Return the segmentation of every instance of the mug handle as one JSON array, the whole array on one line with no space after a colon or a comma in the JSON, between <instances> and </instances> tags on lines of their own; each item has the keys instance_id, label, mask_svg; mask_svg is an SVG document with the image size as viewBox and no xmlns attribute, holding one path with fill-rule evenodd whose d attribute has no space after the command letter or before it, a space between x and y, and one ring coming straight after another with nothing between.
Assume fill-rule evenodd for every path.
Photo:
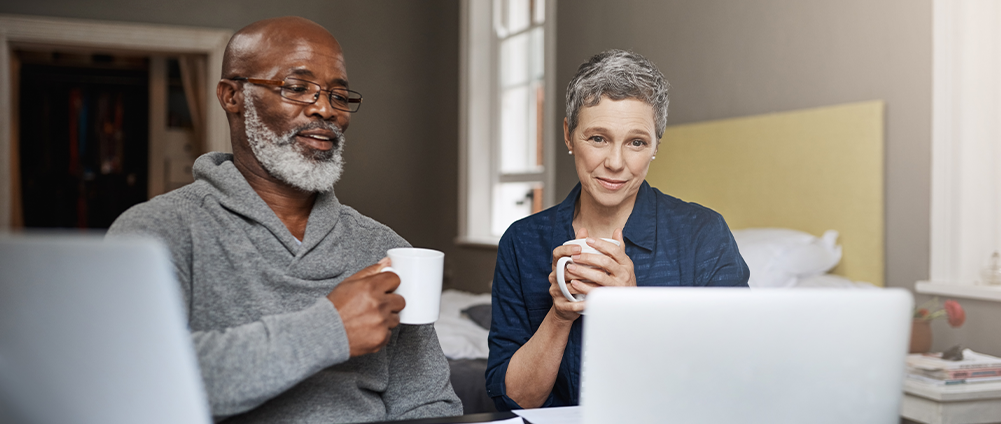
<instances>
[{"instance_id":1,"label":"mug handle","mask_svg":"<svg viewBox=\"0 0 1001 424\"><path fill-rule=\"evenodd\" d=\"M567 262L573 262L571 257L565 256L558 259L556 271L557 273L556 278L562 293L571 302L580 302L584 300L584 295L581 294L573 295L567 289L565 278L565 272L564 270Z\"/></svg>"}]
</instances>

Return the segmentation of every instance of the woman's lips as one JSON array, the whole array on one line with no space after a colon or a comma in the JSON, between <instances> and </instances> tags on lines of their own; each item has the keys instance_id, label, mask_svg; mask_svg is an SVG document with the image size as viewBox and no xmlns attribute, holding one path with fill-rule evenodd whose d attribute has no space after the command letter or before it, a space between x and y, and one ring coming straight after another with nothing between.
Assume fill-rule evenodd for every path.
<instances>
[{"instance_id":1,"label":"woman's lips","mask_svg":"<svg viewBox=\"0 0 1001 424\"><path fill-rule=\"evenodd\" d=\"M296 136L299 142L302 144L317 150L324 151L331 150L334 146L333 140L327 137L318 135L313 135L297 134Z\"/></svg>"},{"instance_id":2,"label":"woman's lips","mask_svg":"<svg viewBox=\"0 0 1001 424\"><path fill-rule=\"evenodd\" d=\"M597 177L598 182L606 189L611 191L615 191L621 188L626 184L626 180L614 180Z\"/></svg>"}]
</instances>

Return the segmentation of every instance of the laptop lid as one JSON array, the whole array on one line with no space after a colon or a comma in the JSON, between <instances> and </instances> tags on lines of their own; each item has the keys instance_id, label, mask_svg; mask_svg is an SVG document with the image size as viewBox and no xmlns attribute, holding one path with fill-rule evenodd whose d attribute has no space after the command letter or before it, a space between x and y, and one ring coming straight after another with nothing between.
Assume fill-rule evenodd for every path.
<instances>
[{"instance_id":1,"label":"laptop lid","mask_svg":"<svg viewBox=\"0 0 1001 424\"><path fill-rule=\"evenodd\" d=\"M181 303L180 293L165 248L151 241L106 241L94 236L45 236L0 236L0 422L49 423L210 423L211 419Z\"/></svg>"},{"instance_id":2,"label":"laptop lid","mask_svg":"<svg viewBox=\"0 0 1001 424\"><path fill-rule=\"evenodd\" d=\"M664 422L693 423L898 423L913 300L909 292L901 289L870 290L824 289L626 288L604 288L589 294L584 327L581 406L585 424L617 422L643 423Z\"/></svg>"}]
</instances>

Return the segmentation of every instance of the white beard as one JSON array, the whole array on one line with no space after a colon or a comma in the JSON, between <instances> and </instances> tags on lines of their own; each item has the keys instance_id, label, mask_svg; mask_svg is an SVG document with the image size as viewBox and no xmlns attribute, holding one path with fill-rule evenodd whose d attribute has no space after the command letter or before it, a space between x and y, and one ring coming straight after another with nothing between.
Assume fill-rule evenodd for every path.
<instances>
[{"instance_id":1,"label":"white beard","mask_svg":"<svg viewBox=\"0 0 1001 424\"><path fill-rule=\"evenodd\" d=\"M249 83L243 89L245 108L245 125L247 140L255 156L262 166L270 175L283 182L306 192L330 192L341 175L343 168L342 152L345 141L343 133L335 124L323 121L309 124L291 130L283 135L278 135L265 126L258 115L253 103ZM295 134L306 130L319 128L327 129L335 133L334 148L328 151L315 151L311 152L296 142Z\"/></svg>"}]
</instances>

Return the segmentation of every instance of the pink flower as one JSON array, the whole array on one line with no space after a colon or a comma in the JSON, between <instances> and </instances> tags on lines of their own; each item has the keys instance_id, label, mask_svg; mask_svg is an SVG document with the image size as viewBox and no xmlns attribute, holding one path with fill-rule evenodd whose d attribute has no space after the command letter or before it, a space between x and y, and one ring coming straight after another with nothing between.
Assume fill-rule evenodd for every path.
<instances>
[{"instance_id":1,"label":"pink flower","mask_svg":"<svg viewBox=\"0 0 1001 424\"><path fill-rule=\"evenodd\" d=\"M953 300L948 300L944 302L944 307L946 312L949 325L953 327L960 327L965 321L966 317L964 309L961 307L959 303Z\"/></svg>"}]
</instances>

